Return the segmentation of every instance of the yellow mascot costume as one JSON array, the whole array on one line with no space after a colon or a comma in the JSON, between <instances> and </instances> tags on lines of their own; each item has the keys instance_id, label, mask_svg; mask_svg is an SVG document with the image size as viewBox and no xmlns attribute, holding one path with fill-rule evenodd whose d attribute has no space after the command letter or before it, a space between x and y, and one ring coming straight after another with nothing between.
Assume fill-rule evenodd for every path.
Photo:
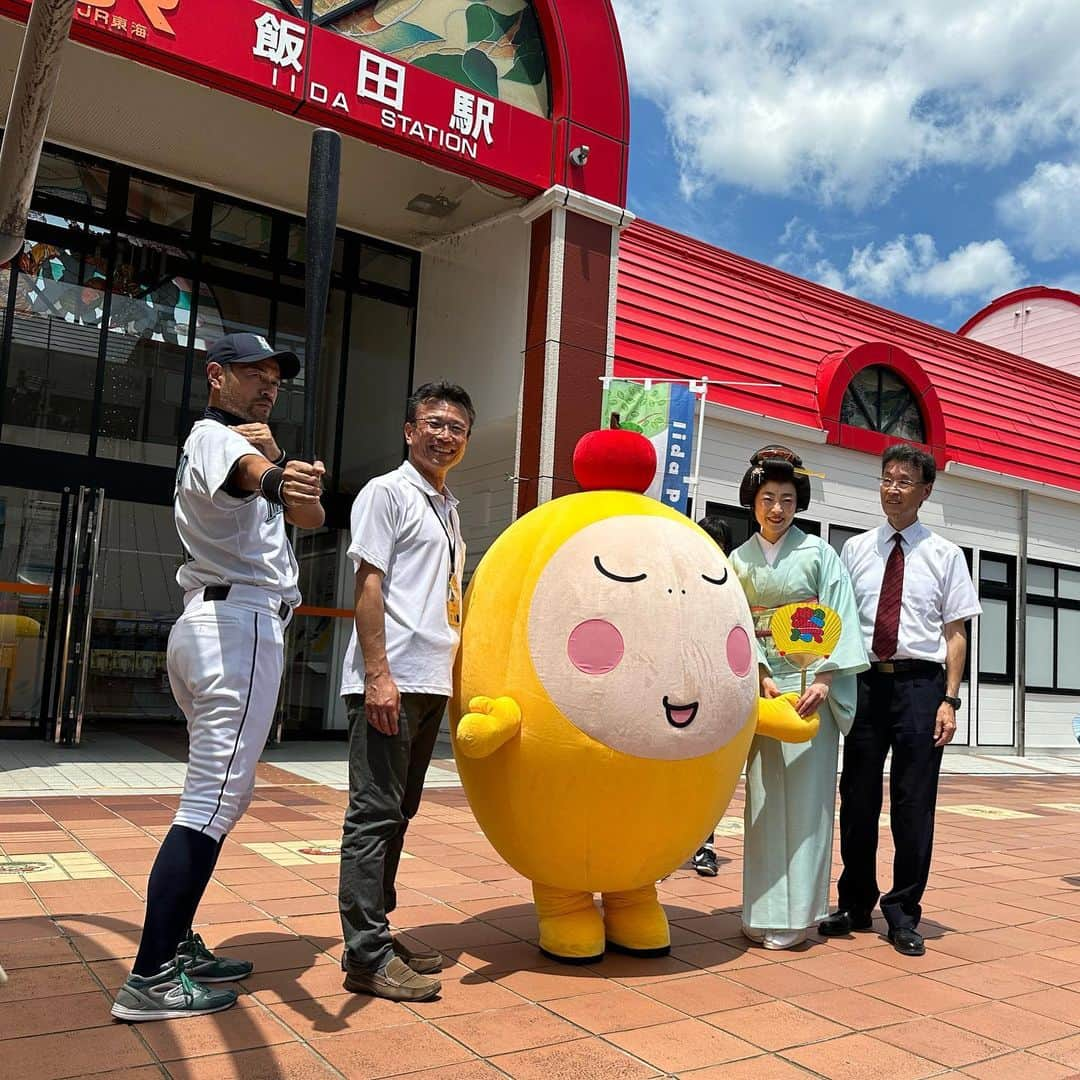
<instances>
[{"instance_id":1,"label":"yellow mascot costume","mask_svg":"<svg viewBox=\"0 0 1080 1080\"><path fill-rule=\"evenodd\" d=\"M546 503L519 519L495 541L476 568L466 597L454 700L451 705L452 735L461 779L478 822L501 857L532 882L543 953L567 963L596 962L608 948L647 957L669 952L669 927L654 884L688 858L728 806L755 731L790 741L809 740L817 730L817 716L801 718L790 704L796 695L765 701L758 697L758 656L749 606L728 561L713 541L689 519L643 494L655 471L655 454L648 439L627 430L588 433L575 450L574 471L584 491Z\"/></svg>"}]
</instances>

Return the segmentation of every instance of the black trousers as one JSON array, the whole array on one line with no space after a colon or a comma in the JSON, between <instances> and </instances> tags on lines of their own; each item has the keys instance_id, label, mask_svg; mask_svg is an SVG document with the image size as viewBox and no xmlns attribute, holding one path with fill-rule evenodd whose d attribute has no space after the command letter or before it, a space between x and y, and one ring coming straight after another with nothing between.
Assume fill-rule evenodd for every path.
<instances>
[{"instance_id":1,"label":"black trousers","mask_svg":"<svg viewBox=\"0 0 1080 1080\"><path fill-rule=\"evenodd\" d=\"M843 871L838 882L839 908L859 913L870 913L878 901L890 928L917 928L922 913L921 902L928 880L931 861L936 800L943 748L934 746L934 725L945 690L944 669L886 674L872 670L859 675L858 702L852 730L845 738L840 786L840 828ZM890 749L890 821L895 850L892 888L881 896L876 873L879 820L883 798L883 767Z\"/></svg>"},{"instance_id":2,"label":"black trousers","mask_svg":"<svg viewBox=\"0 0 1080 1080\"><path fill-rule=\"evenodd\" d=\"M396 876L408 825L420 805L424 782L448 699L442 695L403 693L397 735L384 735L368 725L362 695L346 695L349 728L349 804L344 821L339 883L339 906L346 950L352 964L364 970L379 970L392 956L391 936L387 916L396 908Z\"/></svg>"}]
</instances>

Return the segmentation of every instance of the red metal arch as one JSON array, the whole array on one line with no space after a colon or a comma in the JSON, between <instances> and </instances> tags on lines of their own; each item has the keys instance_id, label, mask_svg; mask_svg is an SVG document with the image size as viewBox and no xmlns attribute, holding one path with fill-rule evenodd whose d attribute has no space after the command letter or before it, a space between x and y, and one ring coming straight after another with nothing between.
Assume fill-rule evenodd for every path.
<instances>
[{"instance_id":1,"label":"red metal arch","mask_svg":"<svg viewBox=\"0 0 1080 1080\"><path fill-rule=\"evenodd\" d=\"M920 364L900 347L876 341L858 345L844 352L828 354L819 367L816 380L816 392L819 414L827 443L873 454L880 454L890 445L904 441L895 437L842 423L840 417L843 398L852 378L865 368L876 365L891 369L906 383L918 400L927 436L926 449L932 453L939 468L944 468L947 457L945 420L937 393Z\"/></svg>"},{"instance_id":2,"label":"red metal arch","mask_svg":"<svg viewBox=\"0 0 1080 1080\"><path fill-rule=\"evenodd\" d=\"M533 0L546 47L554 129L552 183L625 206L628 175L630 121L628 81L618 29L610 0ZM588 165L580 168L569 161L570 150L582 144L590 146Z\"/></svg>"}]
</instances>

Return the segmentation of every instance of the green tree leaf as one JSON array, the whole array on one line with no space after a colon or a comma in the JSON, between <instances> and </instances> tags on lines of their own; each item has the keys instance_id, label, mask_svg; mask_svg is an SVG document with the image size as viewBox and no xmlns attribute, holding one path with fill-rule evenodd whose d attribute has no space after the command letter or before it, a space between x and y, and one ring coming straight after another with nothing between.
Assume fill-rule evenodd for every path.
<instances>
[{"instance_id":1,"label":"green tree leaf","mask_svg":"<svg viewBox=\"0 0 1080 1080\"><path fill-rule=\"evenodd\" d=\"M529 85L537 85L543 78L546 72L546 64L542 49L538 42L530 42L521 47L513 65L504 77L506 80Z\"/></svg>"},{"instance_id":2,"label":"green tree leaf","mask_svg":"<svg viewBox=\"0 0 1080 1080\"><path fill-rule=\"evenodd\" d=\"M474 48L467 50L462 58L462 67L471 84L485 94L493 98L498 98L498 72L494 64L488 56L479 49Z\"/></svg>"},{"instance_id":3,"label":"green tree leaf","mask_svg":"<svg viewBox=\"0 0 1080 1080\"><path fill-rule=\"evenodd\" d=\"M538 23L533 9L530 4L520 13L520 21L512 39L512 44L519 46L534 42L542 47L542 40Z\"/></svg>"},{"instance_id":4,"label":"green tree leaf","mask_svg":"<svg viewBox=\"0 0 1080 1080\"><path fill-rule=\"evenodd\" d=\"M464 69L461 55L430 54L413 60L414 66L424 69L448 79L460 85L470 86L470 80Z\"/></svg>"},{"instance_id":5,"label":"green tree leaf","mask_svg":"<svg viewBox=\"0 0 1080 1080\"><path fill-rule=\"evenodd\" d=\"M496 29L495 21L492 11L485 5L481 3L472 3L466 11L467 40L470 45L483 41L492 40L492 35Z\"/></svg>"}]
</instances>

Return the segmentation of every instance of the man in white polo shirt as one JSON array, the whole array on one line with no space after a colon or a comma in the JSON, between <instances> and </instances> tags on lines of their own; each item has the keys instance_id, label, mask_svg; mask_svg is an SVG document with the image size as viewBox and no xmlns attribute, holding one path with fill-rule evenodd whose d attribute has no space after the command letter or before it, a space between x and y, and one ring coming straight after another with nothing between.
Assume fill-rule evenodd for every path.
<instances>
[{"instance_id":1,"label":"man in white polo shirt","mask_svg":"<svg viewBox=\"0 0 1080 1080\"><path fill-rule=\"evenodd\" d=\"M818 926L823 937L870 929L872 912L879 899L891 943L901 955L920 956L926 951L918 926L930 869L938 779L944 747L954 736L967 643L964 623L982 612L961 548L930 530L918 520L919 509L931 492L937 471L931 455L909 444L896 444L883 453L879 498L888 523L846 542L840 558L851 576L871 668L860 676L856 712L851 732L845 737L840 788L840 828L843 871L838 882L839 909ZM881 896L875 874L884 763L890 750L890 820L895 849L892 888Z\"/></svg>"},{"instance_id":2,"label":"man in white polo shirt","mask_svg":"<svg viewBox=\"0 0 1080 1080\"><path fill-rule=\"evenodd\" d=\"M349 723L350 800L343 825L339 901L345 947L342 963L346 990L402 1001L428 1000L439 994L442 958L436 951L412 949L389 932L388 916L396 904L395 880L407 825L418 809L424 781L452 684L452 671L460 637L462 572L465 557L456 500L444 483L447 474L463 458L475 416L469 395L459 386L443 382L421 385L408 400L404 430L409 456L397 470L371 480L358 495L352 508L350 557L356 568L354 627L345 657L341 693L346 699Z\"/></svg>"}]
</instances>

